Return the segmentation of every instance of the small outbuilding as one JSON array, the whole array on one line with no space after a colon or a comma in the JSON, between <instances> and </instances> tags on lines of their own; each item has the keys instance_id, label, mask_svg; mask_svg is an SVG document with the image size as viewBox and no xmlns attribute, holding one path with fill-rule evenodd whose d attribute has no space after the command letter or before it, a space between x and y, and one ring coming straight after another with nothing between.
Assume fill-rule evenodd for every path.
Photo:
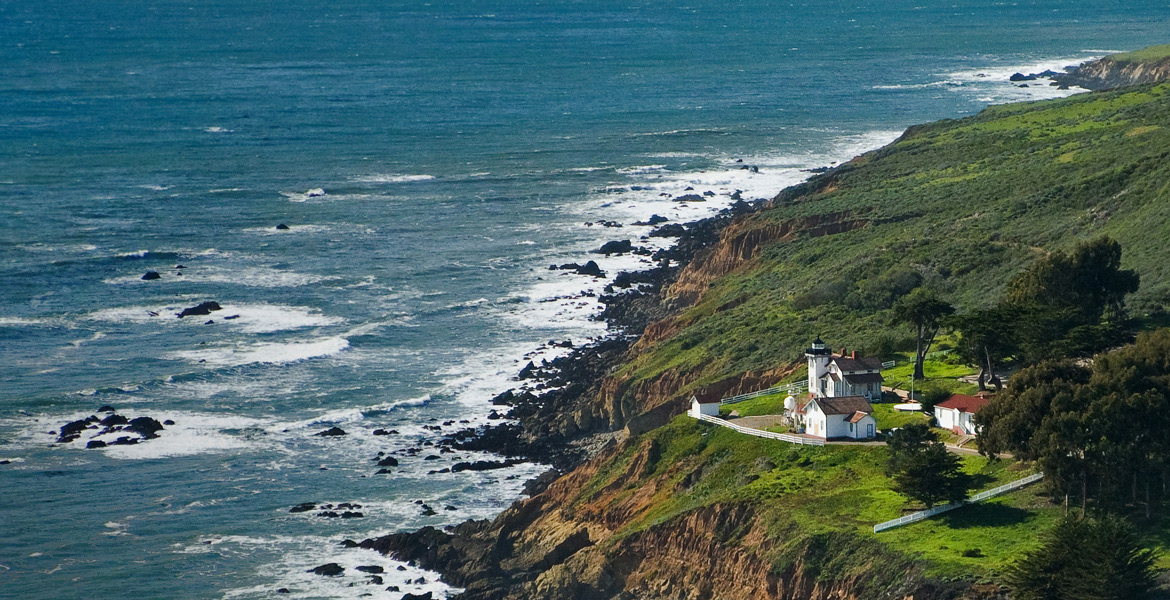
<instances>
[{"instance_id":1,"label":"small outbuilding","mask_svg":"<svg viewBox=\"0 0 1170 600\"><path fill-rule=\"evenodd\" d=\"M954 394L947 399L936 404L934 408L934 414L938 427L950 430L959 435L977 435L977 429L971 417L989 402L988 397Z\"/></svg>"},{"instance_id":2,"label":"small outbuilding","mask_svg":"<svg viewBox=\"0 0 1170 600\"><path fill-rule=\"evenodd\" d=\"M718 418L721 399L719 395L706 393L697 393L692 396L690 413L692 417L698 418L699 415L713 416Z\"/></svg>"},{"instance_id":3,"label":"small outbuilding","mask_svg":"<svg viewBox=\"0 0 1170 600\"><path fill-rule=\"evenodd\" d=\"M847 396L843 397L826 397L812 398L803 408L805 435L827 439L870 439L876 436L876 421L872 415L873 410L869 401L864 396Z\"/></svg>"}]
</instances>

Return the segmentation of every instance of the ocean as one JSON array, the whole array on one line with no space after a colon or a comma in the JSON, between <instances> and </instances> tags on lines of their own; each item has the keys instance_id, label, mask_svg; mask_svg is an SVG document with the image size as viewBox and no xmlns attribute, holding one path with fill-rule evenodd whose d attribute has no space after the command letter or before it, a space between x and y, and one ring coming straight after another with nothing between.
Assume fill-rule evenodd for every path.
<instances>
[{"instance_id":1,"label":"ocean","mask_svg":"<svg viewBox=\"0 0 1170 600\"><path fill-rule=\"evenodd\" d=\"M606 241L629 239L656 249L669 242L636 223L656 214L678 223L713 215L738 191L744 199L766 198L809 175L804 169L834 164L889 142L911 123L971 115L990 104L1068 95L1039 81L1021 88L1007 77L1167 41L1170 5L1150 1L849 2L523 0L271 2L169 0L81 2L0 2L0 586L1 598L266 598L285 587L290 598L400 597L386 587L444 597L455 592L424 571L339 542L494 515L518 498L524 481L547 469L538 463L480 472L430 473L489 454L430 452L441 433L489 422L490 397L510 387L522 365L567 352L549 341L583 343L606 335L595 296L607 281L547 267L595 259L607 274L652 266L646 257L589 254ZM85 448L89 441L112 442L123 434L86 430L74 442L56 443L63 424L93 415L106 404L123 416L174 422L141 444ZM360 505L351 519L288 510L303 502ZM222 310L177 319L178 312L211 300ZM338 578L306 572L331 561L347 568ZM376 460L394 451L401 464L379 475ZM673 202L682 194L703 194L704 202ZM314 436L336 426L347 436Z\"/></svg>"}]
</instances>

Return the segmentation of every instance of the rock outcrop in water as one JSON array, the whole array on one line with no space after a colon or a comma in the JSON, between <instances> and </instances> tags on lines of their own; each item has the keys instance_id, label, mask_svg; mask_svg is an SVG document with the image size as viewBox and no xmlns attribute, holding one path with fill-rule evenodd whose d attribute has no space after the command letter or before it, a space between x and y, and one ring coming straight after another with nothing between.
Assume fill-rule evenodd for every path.
<instances>
[{"instance_id":1,"label":"rock outcrop in water","mask_svg":"<svg viewBox=\"0 0 1170 600\"><path fill-rule=\"evenodd\" d=\"M208 301L193 307L186 308L177 314L178 318L183 318L187 316L202 316L209 315L214 311L222 310L222 307L216 302L212 301Z\"/></svg>"}]
</instances>

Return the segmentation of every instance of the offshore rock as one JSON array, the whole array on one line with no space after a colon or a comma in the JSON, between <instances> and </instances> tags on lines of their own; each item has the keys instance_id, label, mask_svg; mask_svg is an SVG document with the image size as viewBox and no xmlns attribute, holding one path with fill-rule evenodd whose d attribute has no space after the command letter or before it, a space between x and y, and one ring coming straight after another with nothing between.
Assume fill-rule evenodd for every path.
<instances>
[{"instance_id":1,"label":"offshore rock","mask_svg":"<svg viewBox=\"0 0 1170 600\"><path fill-rule=\"evenodd\" d=\"M209 301L200 304L196 306L184 309L179 313L177 314L178 318L182 318L186 316L201 316L208 315L214 311L222 310L222 308L217 302Z\"/></svg>"}]
</instances>

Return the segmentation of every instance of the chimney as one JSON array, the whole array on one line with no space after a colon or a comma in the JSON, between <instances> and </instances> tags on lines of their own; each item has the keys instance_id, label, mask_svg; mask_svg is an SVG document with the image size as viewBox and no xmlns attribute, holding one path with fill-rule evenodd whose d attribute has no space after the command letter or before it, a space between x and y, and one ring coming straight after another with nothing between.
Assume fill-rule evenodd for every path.
<instances>
[{"instance_id":1,"label":"chimney","mask_svg":"<svg viewBox=\"0 0 1170 600\"><path fill-rule=\"evenodd\" d=\"M840 355L843 359L847 354L847 347L842 347L842 349Z\"/></svg>"},{"instance_id":2,"label":"chimney","mask_svg":"<svg viewBox=\"0 0 1170 600\"><path fill-rule=\"evenodd\" d=\"M852 351L850 358L856 360L857 358L857 353L855 349L854 351Z\"/></svg>"}]
</instances>

